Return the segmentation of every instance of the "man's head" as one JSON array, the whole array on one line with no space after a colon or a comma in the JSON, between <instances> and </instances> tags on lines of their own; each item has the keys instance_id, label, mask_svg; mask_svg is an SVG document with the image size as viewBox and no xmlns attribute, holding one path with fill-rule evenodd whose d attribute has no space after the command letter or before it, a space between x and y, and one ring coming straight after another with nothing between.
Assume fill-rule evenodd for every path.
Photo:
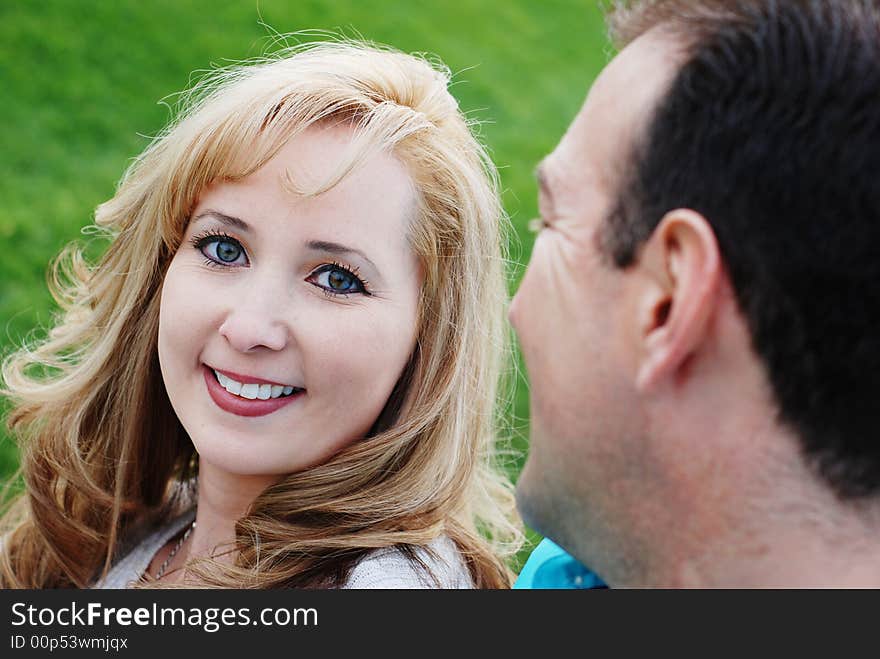
<instances>
[{"instance_id":1,"label":"man's head","mask_svg":"<svg viewBox=\"0 0 880 659\"><path fill-rule=\"evenodd\" d=\"M532 450L518 486L519 504L527 521L583 559L612 573L637 578L671 556L655 556L662 537L670 537L684 553L735 526L758 534L755 512L784 485L794 501L810 492L827 503L880 495L880 445L874 437L880 418L880 189L872 179L880 169L880 119L874 104L880 93L880 11L868 0L781 2L769 0L659 0L631 3L611 17L623 49L600 76L567 135L539 169L544 230L536 241L532 261L510 313L520 337L532 385ZM776 514L789 504L777 501Z\"/></svg>"}]
</instances>

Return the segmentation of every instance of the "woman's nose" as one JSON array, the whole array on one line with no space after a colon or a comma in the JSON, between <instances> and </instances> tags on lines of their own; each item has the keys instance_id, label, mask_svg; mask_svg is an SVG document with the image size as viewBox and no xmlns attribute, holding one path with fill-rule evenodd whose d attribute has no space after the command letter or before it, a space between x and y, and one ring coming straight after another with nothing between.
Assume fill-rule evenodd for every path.
<instances>
[{"instance_id":1,"label":"woman's nose","mask_svg":"<svg viewBox=\"0 0 880 659\"><path fill-rule=\"evenodd\" d=\"M261 348L277 351L284 349L288 344L290 337L289 326L281 314L278 296L248 290L239 304L232 305L218 332L239 352L251 352Z\"/></svg>"}]
</instances>

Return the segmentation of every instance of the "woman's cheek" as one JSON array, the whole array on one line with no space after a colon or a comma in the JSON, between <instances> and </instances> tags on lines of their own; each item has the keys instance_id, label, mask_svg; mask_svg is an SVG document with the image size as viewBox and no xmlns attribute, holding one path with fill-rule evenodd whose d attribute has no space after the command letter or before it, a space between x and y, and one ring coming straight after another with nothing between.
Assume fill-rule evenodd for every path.
<instances>
[{"instance_id":1,"label":"woman's cheek","mask_svg":"<svg viewBox=\"0 0 880 659\"><path fill-rule=\"evenodd\" d=\"M410 326L406 327L390 318L384 318L381 323L373 314L362 314L359 319L349 318L337 324L333 331L326 331L326 325L320 324L312 327L307 336L302 334L299 342L303 353L304 362L312 373L312 381L335 387L341 391L350 387L357 390L346 394L369 398L386 399L397 380L411 353L413 345L413 333Z\"/></svg>"}]
</instances>

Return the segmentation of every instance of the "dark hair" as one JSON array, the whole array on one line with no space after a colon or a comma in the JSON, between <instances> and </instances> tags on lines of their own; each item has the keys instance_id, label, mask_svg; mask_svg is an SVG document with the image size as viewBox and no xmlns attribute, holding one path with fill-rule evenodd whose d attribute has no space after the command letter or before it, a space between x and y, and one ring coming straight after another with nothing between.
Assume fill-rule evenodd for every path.
<instances>
[{"instance_id":1,"label":"dark hair","mask_svg":"<svg viewBox=\"0 0 880 659\"><path fill-rule=\"evenodd\" d=\"M779 408L779 419L798 433L805 457L841 498L848 499L880 493L880 180L880 21L876 0L740 0L655 1L629 7L616 18L626 40L660 24L687 45L683 63L636 144L603 236L603 246L618 267L629 266L666 211L686 207L701 213L712 225L755 349L765 365Z\"/></svg>"}]
</instances>

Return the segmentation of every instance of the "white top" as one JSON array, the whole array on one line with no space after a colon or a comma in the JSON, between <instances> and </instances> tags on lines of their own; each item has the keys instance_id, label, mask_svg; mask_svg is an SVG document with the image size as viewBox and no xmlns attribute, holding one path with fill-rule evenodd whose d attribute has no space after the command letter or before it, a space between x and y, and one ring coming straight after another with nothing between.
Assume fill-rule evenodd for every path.
<instances>
[{"instance_id":1,"label":"white top","mask_svg":"<svg viewBox=\"0 0 880 659\"><path fill-rule=\"evenodd\" d=\"M357 564L341 587L345 589L469 589L474 587L470 575L454 542L445 535L429 543L430 552L423 548L416 548L417 556L430 572L411 561L394 547L374 550ZM171 539L192 523L196 509L192 509L149 533L129 552L112 566L106 577L92 587L100 589L124 589L142 577L156 553Z\"/></svg>"}]
</instances>

